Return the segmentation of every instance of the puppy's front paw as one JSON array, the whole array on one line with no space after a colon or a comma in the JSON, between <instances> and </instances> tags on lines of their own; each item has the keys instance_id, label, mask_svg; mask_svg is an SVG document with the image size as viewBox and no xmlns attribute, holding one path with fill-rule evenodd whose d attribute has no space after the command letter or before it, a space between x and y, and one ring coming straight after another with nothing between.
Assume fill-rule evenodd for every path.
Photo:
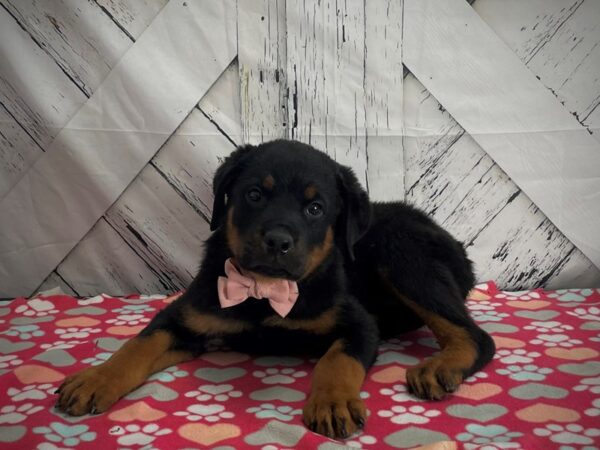
<instances>
[{"instance_id":1,"label":"puppy's front paw","mask_svg":"<svg viewBox=\"0 0 600 450\"><path fill-rule=\"evenodd\" d=\"M366 419L366 409L363 402L358 395L353 395L343 392L319 390L311 394L303 410L303 421L308 428L313 431L331 438L346 438L363 427Z\"/></svg>"},{"instance_id":2,"label":"puppy's front paw","mask_svg":"<svg viewBox=\"0 0 600 450\"><path fill-rule=\"evenodd\" d=\"M60 410L73 416L79 416L89 413L95 414L103 412L110 408L124 393L117 377L109 371L105 370L102 366L97 367L90 367L66 378L62 385L59 388L57 392L59 396L56 403L56 407Z\"/></svg>"},{"instance_id":3,"label":"puppy's front paw","mask_svg":"<svg viewBox=\"0 0 600 450\"><path fill-rule=\"evenodd\" d=\"M409 392L420 398L431 400L440 400L450 393L455 392L463 380L463 370L458 367L454 367L449 363L440 358L435 357L407 370L406 376Z\"/></svg>"}]
</instances>

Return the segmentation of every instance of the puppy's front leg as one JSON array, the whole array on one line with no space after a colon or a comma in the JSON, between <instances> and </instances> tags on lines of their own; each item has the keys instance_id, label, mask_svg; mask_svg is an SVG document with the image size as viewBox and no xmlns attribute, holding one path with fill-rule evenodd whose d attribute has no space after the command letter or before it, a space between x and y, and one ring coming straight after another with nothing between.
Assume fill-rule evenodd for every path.
<instances>
[{"instance_id":1,"label":"puppy's front leg","mask_svg":"<svg viewBox=\"0 0 600 450\"><path fill-rule=\"evenodd\" d=\"M364 426L366 419L366 409L360 397L360 391L367 368L355 357L348 354L348 345L344 340L340 339L334 343L316 365L313 374L311 393L303 411L303 419L306 426L313 431L332 438L345 438Z\"/></svg>"},{"instance_id":2,"label":"puppy's front leg","mask_svg":"<svg viewBox=\"0 0 600 450\"><path fill-rule=\"evenodd\" d=\"M193 357L190 352L171 349L174 341L173 336L166 330L154 330L150 335L140 335L127 342L103 364L87 368L66 378L58 390L59 397L56 406L61 410L73 416L78 416L88 413L94 414L104 412L122 397L143 383L149 375L153 373Z\"/></svg>"}]
</instances>

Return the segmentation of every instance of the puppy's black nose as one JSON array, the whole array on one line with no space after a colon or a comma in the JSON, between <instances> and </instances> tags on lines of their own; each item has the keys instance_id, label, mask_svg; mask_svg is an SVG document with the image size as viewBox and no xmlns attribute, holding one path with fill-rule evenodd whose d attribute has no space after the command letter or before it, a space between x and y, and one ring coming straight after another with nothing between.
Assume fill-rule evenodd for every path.
<instances>
[{"instance_id":1,"label":"puppy's black nose","mask_svg":"<svg viewBox=\"0 0 600 450\"><path fill-rule=\"evenodd\" d=\"M279 253L285 254L292 250L294 246L293 239L289 232L284 229L277 228L265 232L263 239L264 244L269 251Z\"/></svg>"}]
</instances>

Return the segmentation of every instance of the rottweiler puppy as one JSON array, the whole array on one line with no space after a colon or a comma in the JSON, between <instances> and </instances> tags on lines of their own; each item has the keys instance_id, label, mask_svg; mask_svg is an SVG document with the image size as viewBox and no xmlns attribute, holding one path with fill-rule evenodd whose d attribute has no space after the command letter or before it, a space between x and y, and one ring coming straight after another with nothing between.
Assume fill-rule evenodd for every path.
<instances>
[{"instance_id":1,"label":"rottweiler puppy","mask_svg":"<svg viewBox=\"0 0 600 450\"><path fill-rule=\"evenodd\" d=\"M126 343L108 361L67 377L58 390L57 408L72 415L103 413L123 396L143 383L150 374L201 354L217 340L234 350L251 353L319 355L313 374L311 391L303 410L303 421L310 430L334 438L345 438L365 425L366 408L359 394L366 373L374 361L379 340L426 325L434 332L442 351L406 372L409 391L423 399L440 399L456 390L462 381L489 362L495 350L493 340L470 319L464 300L474 284L473 268L462 245L421 211L401 202L372 204L351 169L335 162L324 153L299 142L280 140L255 146L247 145L236 149L218 169L214 178L214 202L211 231L198 275L181 297L160 311L139 335Z\"/></svg>"}]
</instances>

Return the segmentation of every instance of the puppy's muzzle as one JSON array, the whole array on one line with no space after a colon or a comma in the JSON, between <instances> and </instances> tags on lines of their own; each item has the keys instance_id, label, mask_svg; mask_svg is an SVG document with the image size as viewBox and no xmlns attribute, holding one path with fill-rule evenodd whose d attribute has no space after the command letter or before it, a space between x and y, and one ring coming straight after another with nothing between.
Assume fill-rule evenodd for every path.
<instances>
[{"instance_id":1,"label":"puppy's muzzle","mask_svg":"<svg viewBox=\"0 0 600 450\"><path fill-rule=\"evenodd\" d=\"M265 232L263 238L263 245L265 250L272 255L284 255L294 249L294 240L290 233L285 228L279 227Z\"/></svg>"}]
</instances>

